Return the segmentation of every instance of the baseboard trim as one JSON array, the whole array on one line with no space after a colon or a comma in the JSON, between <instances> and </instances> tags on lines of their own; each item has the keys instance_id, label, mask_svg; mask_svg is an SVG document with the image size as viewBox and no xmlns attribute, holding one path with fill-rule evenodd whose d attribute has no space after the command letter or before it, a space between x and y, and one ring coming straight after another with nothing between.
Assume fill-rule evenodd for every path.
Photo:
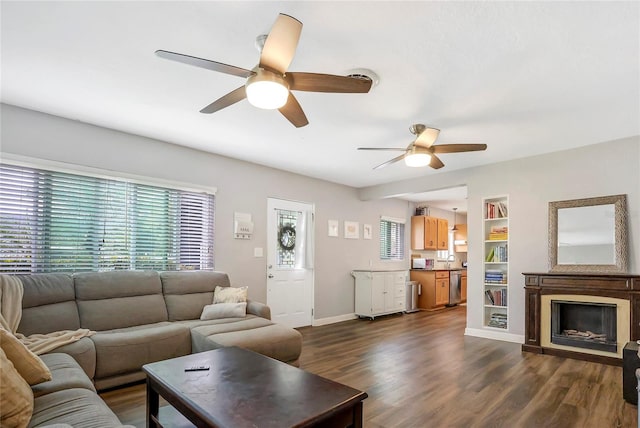
<instances>
[{"instance_id":1,"label":"baseboard trim","mask_svg":"<svg viewBox=\"0 0 640 428\"><path fill-rule=\"evenodd\" d=\"M312 326L321 326L351 320L356 319L357 317L354 312L350 314L346 314L337 316L318 319L313 320Z\"/></svg>"},{"instance_id":2,"label":"baseboard trim","mask_svg":"<svg viewBox=\"0 0 640 428\"><path fill-rule=\"evenodd\" d=\"M465 336L470 336L483 338L510 342L522 344L524 343L524 335L519 335L489 330L481 329L465 328Z\"/></svg>"}]
</instances>

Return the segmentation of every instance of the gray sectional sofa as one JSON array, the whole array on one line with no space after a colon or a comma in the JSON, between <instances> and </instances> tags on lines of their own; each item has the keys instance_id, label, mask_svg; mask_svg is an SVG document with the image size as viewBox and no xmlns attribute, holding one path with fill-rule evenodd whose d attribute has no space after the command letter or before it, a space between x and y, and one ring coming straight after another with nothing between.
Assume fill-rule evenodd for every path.
<instances>
[{"instance_id":1,"label":"gray sectional sofa","mask_svg":"<svg viewBox=\"0 0 640 428\"><path fill-rule=\"evenodd\" d=\"M51 372L52 380L32 386L34 398L34 408L28 428L109 428L122 427L120 421L99 396L92 382L74 359L70 355L62 353L51 353L40 356L42 360Z\"/></svg>"},{"instance_id":2,"label":"gray sectional sofa","mask_svg":"<svg viewBox=\"0 0 640 428\"><path fill-rule=\"evenodd\" d=\"M99 391L146 378L140 367L144 364L227 346L240 346L297 366L303 337L296 330L271 322L269 306L253 301L247 301L247 313L245 317L208 320L199 320L204 306L212 303L215 286L230 287L228 275L221 272L201 271L159 272L151 271L110 271L72 274L40 274L19 276L24 286L22 317L17 331L25 335L83 328L94 330L96 334L56 349L51 352L68 354L73 357Z\"/></svg>"},{"instance_id":3,"label":"gray sectional sofa","mask_svg":"<svg viewBox=\"0 0 640 428\"><path fill-rule=\"evenodd\" d=\"M227 287L231 285L226 273L206 271L162 272L148 271L114 271L99 273L18 275L24 288L22 317L17 331L27 336L38 333L45 334L56 331L86 328L97 332L93 335L40 356L51 372L52 380L33 386L34 408L29 428L46 426L82 428L98 428L121 427L120 421L99 396L97 391L144 379L141 368L144 364L226 346L240 346L297 366L303 337L296 330L270 322L270 308L262 303L248 301L246 317L199 320L205 305L212 304L215 286Z\"/></svg>"}]
</instances>

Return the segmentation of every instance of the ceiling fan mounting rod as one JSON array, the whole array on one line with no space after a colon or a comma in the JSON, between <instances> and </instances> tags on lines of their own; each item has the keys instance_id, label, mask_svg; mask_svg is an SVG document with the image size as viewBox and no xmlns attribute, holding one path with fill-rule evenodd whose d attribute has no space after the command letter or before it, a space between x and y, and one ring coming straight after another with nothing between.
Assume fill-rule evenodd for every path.
<instances>
[{"instance_id":1,"label":"ceiling fan mounting rod","mask_svg":"<svg viewBox=\"0 0 640 428\"><path fill-rule=\"evenodd\" d=\"M423 124L413 124L410 128L410 132L416 136L421 134L426 128L427 127Z\"/></svg>"}]
</instances>

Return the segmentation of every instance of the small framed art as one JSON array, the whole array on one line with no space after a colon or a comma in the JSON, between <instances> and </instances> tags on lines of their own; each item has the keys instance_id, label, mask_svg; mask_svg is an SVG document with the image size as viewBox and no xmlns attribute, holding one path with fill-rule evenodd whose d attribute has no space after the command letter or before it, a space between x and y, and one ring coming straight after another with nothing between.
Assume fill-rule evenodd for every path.
<instances>
[{"instance_id":1,"label":"small framed art","mask_svg":"<svg viewBox=\"0 0 640 428\"><path fill-rule=\"evenodd\" d=\"M347 239L359 239L359 224L358 222L350 221L344 221L344 237Z\"/></svg>"}]
</instances>

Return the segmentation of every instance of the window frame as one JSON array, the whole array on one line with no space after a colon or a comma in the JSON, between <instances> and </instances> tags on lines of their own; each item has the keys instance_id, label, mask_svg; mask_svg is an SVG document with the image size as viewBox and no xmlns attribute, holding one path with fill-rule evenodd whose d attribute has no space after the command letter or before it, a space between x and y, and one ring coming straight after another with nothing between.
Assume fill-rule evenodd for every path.
<instances>
[{"instance_id":1,"label":"window frame","mask_svg":"<svg viewBox=\"0 0 640 428\"><path fill-rule=\"evenodd\" d=\"M406 257L406 220L401 218L397 218L385 216L381 216L379 225L380 235L379 239L380 247L379 257L381 261L404 261ZM383 231L383 223L388 223L388 227L392 229L395 228L399 230L394 235L387 238ZM393 246L394 238L401 241ZM394 256L394 250L398 250L400 253ZM393 234L391 230L388 233ZM383 255L389 255L386 257Z\"/></svg>"},{"instance_id":2,"label":"window frame","mask_svg":"<svg viewBox=\"0 0 640 428\"><path fill-rule=\"evenodd\" d=\"M36 222L22 234L22 241L15 240L2 249L6 264L0 267L7 273L66 272L123 269L151 269L157 266L161 270L179 270L183 268L214 270L215 214L215 188L188 184L127 174L114 177L113 172L86 167L77 167L57 162L15 159L10 156L3 156L2 167L24 170L27 178L22 186L30 193L33 215L18 212L17 216L23 216L18 225ZM151 189L166 197L145 202L152 209L160 208L159 221L163 222L173 235L171 245L177 249L174 254L168 250L163 252L164 260L150 258L152 264L135 266L133 250L134 245L130 237L130 233L138 233L129 218L116 225L125 227L126 247L119 247L115 253L103 253L104 238L96 247L96 220L106 229L107 220L102 219L109 214L109 194L105 197L98 188L111 185L124 186L124 203L132 205L132 194ZM63 207L68 214L73 208L63 190L66 179L71 185L71 190L76 191L88 183L88 208L80 213L89 216L82 220L75 220L87 230L87 245L94 247L83 261L60 262L57 267L48 258L64 255L65 250L55 251L56 246L65 245L64 227L56 231L55 222L61 218L63 222L70 217L57 217L50 213L57 203L55 194L62 194ZM33 191L29 190L29 176L40 178L44 182L61 180L55 184L40 186L37 180ZM4 209L9 209L15 205L14 199L8 199ZM172 211L162 205L170 202L175 205ZM105 254L111 255L114 261L105 263ZM64 226L75 228L73 219ZM43 232L51 237L40 238L38 234ZM193 247L200 247L198 255L193 252ZM28 242L31 238L31 245L22 246L21 242ZM189 260L192 266L184 266L184 260ZM193 214L197 214L197 220L193 226ZM181 209L191 204L195 209ZM23 195L18 192L14 194L19 198ZM44 259L46 266L39 265ZM33 204L38 205L38 214ZM133 208L129 214L137 212ZM38 236L35 241L31 237ZM14 259L14 265L9 261ZM183 255L183 248L187 249Z\"/></svg>"}]
</instances>

